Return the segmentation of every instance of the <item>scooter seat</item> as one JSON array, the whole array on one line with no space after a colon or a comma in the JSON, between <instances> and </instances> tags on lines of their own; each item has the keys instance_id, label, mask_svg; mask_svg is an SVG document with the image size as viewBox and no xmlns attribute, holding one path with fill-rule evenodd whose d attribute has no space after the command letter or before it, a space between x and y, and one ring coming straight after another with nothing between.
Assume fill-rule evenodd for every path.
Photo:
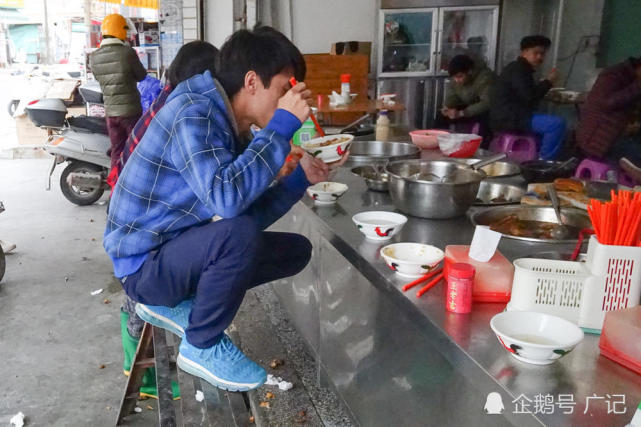
<instances>
[{"instance_id":1,"label":"scooter seat","mask_svg":"<svg viewBox=\"0 0 641 427\"><path fill-rule=\"evenodd\" d=\"M83 131L88 131L94 133L100 133L105 135L109 135L108 134L105 118L97 117L91 117L84 115L68 117L69 124L73 129Z\"/></svg>"}]
</instances>

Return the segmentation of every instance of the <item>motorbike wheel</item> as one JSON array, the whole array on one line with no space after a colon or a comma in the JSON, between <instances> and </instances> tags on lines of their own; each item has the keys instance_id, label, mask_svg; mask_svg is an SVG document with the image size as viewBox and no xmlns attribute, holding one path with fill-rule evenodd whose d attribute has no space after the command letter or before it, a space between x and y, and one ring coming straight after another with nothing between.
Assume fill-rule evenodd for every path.
<instances>
[{"instance_id":1,"label":"motorbike wheel","mask_svg":"<svg viewBox=\"0 0 641 427\"><path fill-rule=\"evenodd\" d=\"M0 281L1 281L5 273L6 264L5 255L3 251L1 245L0 247Z\"/></svg>"},{"instance_id":2,"label":"motorbike wheel","mask_svg":"<svg viewBox=\"0 0 641 427\"><path fill-rule=\"evenodd\" d=\"M7 109L8 113L12 118L18 106L20 101L18 100L12 100L8 102Z\"/></svg>"},{"instance_id":3,"label":"motorbike wheel","mask_svg":"<svg viewBox=\"0 0 641 427\"><path fill-rule=\"evenodd\" d=\"M60 178L60 185L63 195L71 202L80 206L86 206L94 203L101 198L104 192L104 188L86 188L69 185L67 181L69 174L76 172L81 172L92 173L101 172L105 169L101 166L79 161L72 161L63 171Z\"/></svg>"}]
</instances>

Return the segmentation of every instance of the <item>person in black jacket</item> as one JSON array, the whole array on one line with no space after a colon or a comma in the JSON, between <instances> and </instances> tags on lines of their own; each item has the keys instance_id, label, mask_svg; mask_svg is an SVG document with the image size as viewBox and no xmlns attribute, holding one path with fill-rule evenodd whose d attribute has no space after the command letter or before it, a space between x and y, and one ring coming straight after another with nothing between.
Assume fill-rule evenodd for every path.
<instances>
[{"instance_id":1,"label":"person in black jacket","mask_svg":"<svg viewBox=\"0 0 641 427\"><path fill-rule=\"evenodd\" d=\"M550 89L557 77L556 70L552 70L545 80L536 83L533 75L535 71L544 61L546 52L551 43L547 37L538 35L524 37L521 41L521 54L517 59L504 68L495 85L490 100L490 125L493 131L532 132L541 136L540 157L544 159L555 159L561 151L565 130L565 123L562 118L552 115L535 113L539 103Z\"/></svg>"}]
</instances>

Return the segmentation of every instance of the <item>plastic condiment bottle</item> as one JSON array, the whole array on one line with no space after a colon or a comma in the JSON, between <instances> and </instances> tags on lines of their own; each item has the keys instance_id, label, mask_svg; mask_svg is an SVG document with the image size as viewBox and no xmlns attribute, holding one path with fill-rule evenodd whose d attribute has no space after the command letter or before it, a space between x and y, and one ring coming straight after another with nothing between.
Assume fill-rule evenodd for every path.
<instances>
[{"instance_id":1,"label":"plastic condiment bottle","mask_svg":"<svg viewBox=\"0 0 641 427\"><path fill-rule=\"evenodd\" d=\"M378 118L376 122L375 137L377 141L388 141L389 137L390 126L390 122L387 110L381 110L379 114Z\"/></svg>"},{"instance_id":2,"label":"plastic condiment bottle","mask_svg":"<svg viewBox=\"0 0 641 427\"><path fill-rule=\"evenodd\" d=\"M470 264L462 263L453 263L448 270L447 282L446 301L446 310L457 313L467 313L471 312L472 302L472 293L475 270Z\"/></svg>"},{"instance_id":3,"label":"plastic condiment bottle","mask_svg":"<svg viewBox=\"0 0 641 427\"><path fill-rule=\"evenodd\" d=\"M350 89L351 74L341 74L340 78L341 82L341 97L344 99L348 99L350 98L351 88Z\"/></svg>"}]
</instances>

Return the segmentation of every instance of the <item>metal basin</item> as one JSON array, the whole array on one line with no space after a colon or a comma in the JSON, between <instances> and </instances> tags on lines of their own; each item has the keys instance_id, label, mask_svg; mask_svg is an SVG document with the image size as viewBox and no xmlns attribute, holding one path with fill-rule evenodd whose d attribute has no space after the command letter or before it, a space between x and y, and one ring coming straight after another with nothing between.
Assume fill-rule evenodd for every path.
<instances>
[{"instance_id":1,"label":"metal basin","mask_svg":"<svg viewBox=\"0 0 641 427\"><path fill-rule=\"evenodd\" d=\"M520 203L521 197L527 192L523 188L513 185L506 184L499 182L485 180L481 182L474 205L479 206L496 206Z\"/></svg>"},{"instance_id":2,"label":"metal basin","mask_svg":"<svg viewBox=\"0 0 641 427\"><path fill-rule=\"evenodd\" d=\"M360 165L391 161L405 159L412 159L420 157L420 149L411 143L397 142L369 141L354 141L350 148L350 156L347 163L351 165Z\"/></svg>"},{"instance_id":3,"label":"metal basin","mask_svg":"<svg viewBox=\"0 0 641 427\"><path fill-rule=\"evenodd\" d=\"M463 215L474 202L481 182L485 177L485 173L473 170L458 163L450 161L404 160L389 163L385 168L390 177L389 189L392 200L398 209L411 215L424 218L436 219L451 218ZM442 182L438 179L433 180L415 179L411 177L420 177L425 176L448 177L447 182Z\"/></svg>"},{"instance_id":4,"label":"metal basin","mask_svg":"<svg viewBox=\"0 0 641 427\"><path fill-rule=\"evenodd\" d=\"M484 225L489 226L510 215L515 215L522 220L539 221L558 224L553 207L534 207L512 206L501 206L474 213L471 218L472 222L476 225ZM578 238L579 231L584 228L591 228L591 222L586 212L575 208L562 208L561 212L564 223L569 229L569 234L568 238L561 240L516 236L503 233L504 237L520 240L536 242L555 243L575 243Z\"/></svg>"},{"instance_id":5,"label":"metal basin","mask_svg":"<svg viewBox=\"0 0 641 427\"><path fill-rule=\"evenodd\" d=\"M520 174L521 170L519 166L515 163L508 161L498 161L491 164L485 166L481 168L486 174L488 178L503 178L515 176ZM456 159L455 161L463 163L469 165L476 163L484 159L480 158L469 158L465 159Z\"/></svg>"},{"instance_id":6,"label":"metal basin","mask_svg":"<svg viewBox=\"0 0 641 427\"><path fill-rule=\"evenodd\" d=\"M365 165L356 167L351 170L352 173L363 178L368 188L372 190L386 192L388 191L389 177L388 173L383 170L380 166Z\"/></svg>"}]
</instances>

